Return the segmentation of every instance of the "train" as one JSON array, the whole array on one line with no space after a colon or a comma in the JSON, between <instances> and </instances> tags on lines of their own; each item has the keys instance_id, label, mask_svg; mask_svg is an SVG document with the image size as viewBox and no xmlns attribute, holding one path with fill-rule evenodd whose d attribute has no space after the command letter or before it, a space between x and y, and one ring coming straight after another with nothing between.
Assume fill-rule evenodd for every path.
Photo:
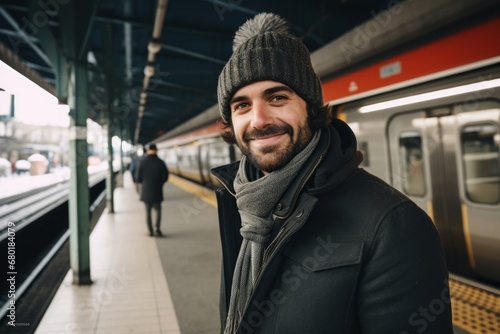
<instances>
[{"instance_id":1,"label":"train","mask_svg":"<svg viewBox=\"0 0 500 334\"><path fill-rule=\"evenodd\" d=\"M363 51L371 56L356 54L358 63L346 66L346 59L338 56L346 39L336 40L312 53L313 66L322 80L325 100L334 107L337 117L347 122L357 137L359 150L363 152L364 158L361 167L384 180L402 192L428 213L440 233L450 272L500 287L500 167L500 33L500 17L495 14L456 25L446 33L405 41L384 39L388 44L405 46L374 56L374 47ZM213 188L221 186L210 174L211 168L241 159L239 148L221 141L218 131L219 107L214 106L195 119L157 139L160 157L165 160L170 172Z\"/></svg>"}]
</instances>

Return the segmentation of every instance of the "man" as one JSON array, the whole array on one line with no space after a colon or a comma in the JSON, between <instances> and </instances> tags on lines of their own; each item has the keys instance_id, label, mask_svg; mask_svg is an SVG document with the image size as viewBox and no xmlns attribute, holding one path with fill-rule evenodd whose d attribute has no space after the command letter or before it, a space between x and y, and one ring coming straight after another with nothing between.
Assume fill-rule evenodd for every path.
<instances>
[{"instance_id":1,"label":"man","mask_svg":"<svg viewBox=\"0 0 500 334\"><path fill-rule=\"evenodd\" d=\"M356 137L344 122L326 116L332 111L324 105L320 81L313 70L308 50L303 43L288 33L285 21L276 15L263 13L246 23L237 31L233 46L233 54L219 76L218 97L222 119L223 137L228 143L236 143L244 155L240 162L216 168L212 172L224 185L217 193L223 260L221 303L222 330L226 333L446 333L452 333L451 309L448 285L448 274L438 233L430 218L410 200L389 185L358 167L363 157L356 149Z\"/></svg>"},{"instance_id":2,"label":"man","mask_svg":"<svg viewBox=\"0 0 500 334\"><path fill-rule=\"evenodd\" d=\"M140 200L144 202L146 207L146 218L149 235L153 237L152 214L152 210L153 208L156 212L155 232L157 236L163 236L160 228L161 224L161 203L163 200L163 185L168 179L169 173L166 164L157 155L157 148L155 144L151 144L148 149L144 158L138 166L136 176L137 182L141 184Z\"/></svg>"}]
</instances>

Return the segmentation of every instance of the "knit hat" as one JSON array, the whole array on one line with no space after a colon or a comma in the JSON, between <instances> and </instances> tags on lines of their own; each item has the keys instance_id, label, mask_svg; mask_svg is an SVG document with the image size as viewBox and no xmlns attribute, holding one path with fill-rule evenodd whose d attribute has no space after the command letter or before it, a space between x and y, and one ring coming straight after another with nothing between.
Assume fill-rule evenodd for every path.
<instances>
[{"instance_id":1,"label":"knit hat","mask_svg":"<svg viewBox=\"0 0 500 334\"><path fill-rule=\"evenodd\" d=\"M287 22L276 14L268 13L261 13L244 23L236 33L233 42L233 53L219 76L218 85L218 100L221 116L224 121L229 122L231 115L229 102L234 94L241 88L256 81L270 80L280 82L289 86L302 98L307 102L319 107L323 106L323 99L321 83L312 66L309 52L305 44L288 32Z\"/></svg>"}]
</instances>

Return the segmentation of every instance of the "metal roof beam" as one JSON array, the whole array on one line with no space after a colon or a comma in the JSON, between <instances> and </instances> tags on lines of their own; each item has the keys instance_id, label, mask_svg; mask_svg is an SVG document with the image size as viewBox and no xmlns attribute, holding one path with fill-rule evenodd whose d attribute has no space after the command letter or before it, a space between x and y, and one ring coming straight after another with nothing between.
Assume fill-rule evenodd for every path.
<instances>
[{"instance_id":1,"label":"metal roof beam","mask_svg":"<svg viewBox=\"0 0 500 334\"><path fill-rule=\"evenodd\" d=\"M0 30L0 35L13 36L17 37L21 37L21 35L20 33L13 30L1 29ZM28 37L31 41L35 43L38 42L38 38L36 38L32 36L28 36Z\"/></svg>"},{"instance_id":2,"label":"metal roof beam","mask_svg":"<svg viewBox=\"0 0 500 334\"><path fill-rule=\"evenodd\" d=\"M52 67L52 64L50 60L44 52L36 45L35 45L31 39L26 33L17 23L5 9L0 6L0 15L2 15L5 19L15 30L19 35L37 54L45 63ZM15 54L19 50L14 50ZM13 45L16 43L12 43Z\"/></svg>"},{"instance_id":3,"label":"metal roof beam","mask_svg":"<svg viewBox=\"0 0 500 334\"><path fill-rule=\"evenodd\" d=\"M206 93L206 89L202 89L194 87L191 87L174 83L161 80L157 82L153 81L155 83L159 86L161 86L176 89L187 91L200 93L204 94Z\"/></svg>"},{"instance_id":4,"label":"metal roof beam","mask_svg":"<svg viewBox=\"0 0 500 334\"><path fill-rule=\"evenodd\" d=\"M209 30L205 29L185 27L181 26L174 26L165 24L163 28L175 32L179 32L189 34L206 35L214 37L218 37L222 39L232 38L233 34L222 31ZM137 20L136 19L117 16L107 16L102 14L96 16L95 19L96 21L116 24L120 25L123 24L129 24L133 26L148 28L151 28L151 23L145 21Z\"/></svg>"},{"instance_id":5,"label":"metal roof beam","mask_svg":"<svg viewBox=\"0 0 500 334\"><path fill-rule=\"evenodd\" d=\"M214 7L215 8L220 19L223 20L223 13L226 11L222 12L221 13L221 8L226 8L226 10L236 10L245 14L248 15L254 16L258 14L260 12L255 11L239 5L232 3L235 1L231 1L209 0L203 0L207 2L213 3ZM215 7L219 5L219 8Z\"/></svg>"},{"instance_id":6,"label":"metal roof beam","mask_svg":"<svg viewBox=\"0 0 500 334\"><path fill-rule=\"evenodd\" d=\"M221 59L219 59L212 57L199 53L176 47L165 44L161 44L162 48L167 50L185 55L195 58L214 63L222 65L225 65L226 61Z\"/></svg>"},{"instance_id":7,"label":"metal roof beam","mask_svg":"<svg viewBox=\"0 0 500 334\"><path fill-rule=\"evenodd\" d=\"M166 101L173 102L183 103L184 101L181 99L156 93L148 92L147 94L149 98L154 98Z\"/></svg>"},{"instance_id":8,"label":"metal roof beam","mask_svg":"<svg viewBox=\"0 0 500 334\"><path fill-rule=\"evenodd\" d=\"M96 21L101 22L117 24L122 25L120 24L128 23L132 25L137 26L148 28L152 27L150 22L149 22L138 20L115 16L111 17L111 16L96 15L95 18Z\"/></svg>"},{"instance_id":9,"label":"metal roof beam","mask_svg":"<svg viewBox=\"0 0 500 334\"><path fill-rule=\"evenodd\" d=\"M128 86L132 85L133 76L132 69L132 24L128 22L125 22L123 27L124 31L125 60L125 64L126 82ZM132 16L132 5L131 0L125 0L123 5L124 11L124 15L128 17Z\"/></svg>"}]
</instances>

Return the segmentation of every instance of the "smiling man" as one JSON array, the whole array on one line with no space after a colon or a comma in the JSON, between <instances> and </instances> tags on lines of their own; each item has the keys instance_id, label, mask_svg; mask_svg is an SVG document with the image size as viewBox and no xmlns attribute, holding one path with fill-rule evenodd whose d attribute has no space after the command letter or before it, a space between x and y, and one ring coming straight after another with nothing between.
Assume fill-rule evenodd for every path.
<instances>
[{"instance_id":1,"label":"smiling man","mask_svg":"<svg viewBox=\"0 0 500 334\"><path fill-rule=\"evenodd\" d=\"M439 235L430 218L410 200L389 185L358 167L363 157L356 147L356 138L346 123L334 118L328 105L324 105L320 80L313 71L308 50L302 42L288 33L286 21L275 15L263 13L248 21L237 31L233 45L233 54L219 76L218 95L224 140L239 147L243 154L241 161L211 171L225 186L217 190L218 208L223 257L221 288L221 330L225 333L430 333L451 334L452 330L447 268Z\"/></svg>"},{"instance_id":2,"label":"smiling man","mask_svg":"<svg viewBox=\"0 0 500 334\"><path fill-rule=\"evenodd\" d=\"M237 91L230 102L231 115L235 129L239 131L235 134L237 143L242 152L253 166L266 173L282 168L298 153L303 150L311 139L311 132L307 123L306 102L289 87L278 82L272 81L263 81L250 84Z\"/></svg>"}]
</instances>

